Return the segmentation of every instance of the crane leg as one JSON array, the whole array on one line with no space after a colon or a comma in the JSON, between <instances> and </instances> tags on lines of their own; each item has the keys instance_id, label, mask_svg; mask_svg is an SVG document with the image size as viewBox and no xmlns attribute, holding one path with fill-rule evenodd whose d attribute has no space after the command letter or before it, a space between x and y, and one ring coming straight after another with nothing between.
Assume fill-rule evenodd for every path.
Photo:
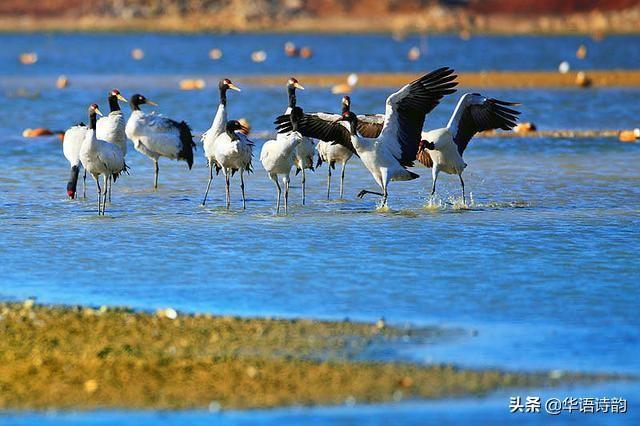
<instances>
[{"instance_id":1,"label":"crane leg","mask_svg":"<svg viewBox=\"0 0 640 426\"><path fill-rule=\"evenodd\" d=\"M341 176L340 187L340 199L344 198L343 197L344 180L345 174L346 162L342 164Z\"/></svg>"},{"instance_id":2,"label":"crane leg","mask_svg":"<svg viewBox=\"0 0 640 426\"><path fill-rule=\"evenodd\" d=\"M431 195L432 197L435 193L436 189L436 184L439 171L437 168L437 167L434 166L432 170L432 175L433 179Z\"/></svg>"},{"instance_id":3,"label":"crane leg","mask_svg":"<svg viewBox=\"0 0 640 426\"><path fill-rule=\"evenodd\" d=\"M108 177L106 174L104 177L104 190L103 199L102 214L104 217L105 213L106 206L108 191Z\"/></svg>"},{"instance_id":4,"label":"crane leg","mask_svg":"<svg viewBox=\"0 0 640 426\"><path fill-rule=\"evenodd\" d=\"M302 171L302 205L305 205L306 193L306 178L305 169L303 166Z\"/></svg>"},{"instance_id":5,"label":"crane leg","mask_svg":"<svg viewBox=\"0 0 640 426\"><path fill-rule=\"evenodd\" d=\"M156 189L158 188L158 184L159 166L158 159L154 159L154 189Z\"/></svg>"},{"instance_id":6,"label":"crane leg","mask_svg":"<svg viewBox=\"0 0 640 426\"><path fill-rule=\"evenodd\" d=\"M331 179L332 175L330 164L330 162L327 164L329 165L328 169L327 186L327 200L331 199L330 198Z\"/></svg>"},{"instance_id":7,"label":"crane leg","mask_svg":"<svg viewBox=\"0 0 640 426\"><path fill-rule=\"evenodd\" d=\"M285 185L284 204L285 214L288 214L288 204L289 186L289 179L286 179L285 181Z\"/></svg>"},{"instance_id":8,"label":"crane leg","mask_svg":"<svg viewBox=\"0 0 640 426\"><path fill-rule=\"evenodd\" d=\"M101 215L101 211L102 211L101 207L102 201L102 191L99 180L99 177L94 176L94 178L96 182L98 194L98 214Z\"/></svg>"},{"instance_id":9,"label":"crane leg","mask_svg":"<svg viewBox=\"0 0 640 426\"><path fill-rule=\"evenodd\" d=\"M87 173L85 168L83 178L83 198L86 199L86 181Z\"/></svg>"},{"instance_id":10,"label":"crane leg","mask_svg":"<svg viewBox=\"0 0 640 426\"><path fill-rule=\"evenodd\" d=\"M226 209L229 210L230 208L230 169L226 169L228 170L225 170L225 181L226 189L225 187L226 203Z\"/></svg>"},{"instance_id":11,"label":"crane leg","mask_svg":"<svg viewBox=\"0 0 640 426\"><path fill-rule=\"evenodd\" d=\"M277 174L269 174L270 179L275 183L277 191L277 195L276 212L278 214L280 209L281 195L281 188L279 183Z\"/></svg>"},{"instance_id":12,"label":"crane leg","mask_svg":"<svg viewBox=\"0 0 640 426\"><path fill-rule=\"evenodd\" d=\"M384 193L366 190L362 189L357 195L358 198L362 198L365 196L363 195L370 194L377 195L383 197L386 195Z\"/></svg>"},{"instance_id":13,"label":"crane leg","mask_svg":"<svg viewBox=\"0 0 640 426\"><path fill-rule=\"evenodd\" d=\"M463 204L467 205L466 204L465 187L463 179L461 174L460 173L459 177L461 184L462 190Z\"/></svg>"},{"instance_id":14,"label":"crane leg","mask_svg":"<svg viewBox=\"0 0 640 426\"><path fill-rule=\"evenodd\" d=\"M209 165L209 177L207 186L202 203L202 206L205 206L209 190L212 182L213 176L213 165L211 162Z\"/></svg>"},{"instance_id":15,"label":"crane leg","mask_svg":"<svg viewBox=\"0 0 640 426\"><path fill-rule=\"evenodd\" d=\"M241 184L242 200L243 206L243 210L246 210L246 204L245 191L244 178L243 176L244 170L241 169L240 174Z\"/></svg>"}]
</instances>

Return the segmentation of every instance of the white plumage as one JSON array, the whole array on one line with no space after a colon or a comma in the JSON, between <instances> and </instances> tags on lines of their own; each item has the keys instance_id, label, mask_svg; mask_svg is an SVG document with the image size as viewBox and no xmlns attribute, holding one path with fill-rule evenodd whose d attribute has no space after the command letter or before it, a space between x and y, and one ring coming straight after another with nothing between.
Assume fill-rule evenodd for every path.
<instances>
[{"instance_id":1,"label":"white plumage","mask_svg":"<svg viewBox=\"0 0 640 426\"><path fill-rule=\"evenodd\" d=\"M230 206L230 177L238 170L240 174L243 209L246 209L246 204L244 178L244 171L252 172L252 150L254 145L242 131L248 131L237 120L227 121L226 131L218 136L214 145L214 155L225 176L226 188L226 206L228 210Z\"/></svg>"},{"instance_id":2,"label":"white plumage","mask_svg":"<svg viewBox=\"0 0 640 426\"><path fill-rule=\"evenodd\" d=\"M276 211L279 213L281 196L281 188L278 179L282 176L282 181L285 187L285 213L288 213L288 198L290 179L290 173L294 163L294 150L303 137L297 132L289 132L288 134L280 135L279 139L266 141L261 149L260 160L270 179L275 183L277 190L277 198Z\"/></svg>"},{"instance_id":3,"label":"white plumage","mask_svg":"<svg viewBox=\"0 0 640 426\"><path fill-rule=\"evenodd\" d=\"M318 154L318 161L315 167L319 167L323 162L327 163L328 174L327 179L327 199L330 199L332 169L335 169L335 163L341 164L340 197L343 198L344 188L344 181L346 165L354 153L349 148L332 141L325 141L319 140L316 145L316 149ZM328 121L335 121L341 119L341 115L337 114L317 113L312 114L318 116ZM350 111L351 101L350 96L343 96L341 101L342 109L342 113ZM339 122L349 128L345 121Z\"/></svg>"},{"instance_id":4,"label":"white plumage","mask_svg":"<svg viewBox=\"0 0 640 426\"><path fill-rule=\"evenodd\" d=\"M357 137L358 117L350 112L343 113L343 119L351 125L349 130L337 123L328 121L312 114L292 113L289 118L293 124L298 119L298 129L302 135L335 142L345 146L357 153L383 192L363 190L357 195L362 198L366 193L380 195L385 206L388 195L388 185L390 181L400 181L416 179L418 175L406 169L415 161L425 116L438 105L442 97L455 91L454 87L457 83L453 81L456 77L450 68L441 68L426 75L405 86L387 98L384 123L379 138L361 138ZM285 116L280 116L276 122L280 125L278 132L285 132L290 129Z\"/></svg>"},{"instance_id":5,"label":"white plumage","mask_svg":"<svg viewBox=\"0 0 640 426\"><path fill-rule=\"evenodd\" d=\"M458 174L462 189L463 203L466 203L465 189L462 174L467 165L462 158L463 153L470 141L477 132L492 129L498 129L509 130L516 125L519 112L507 107L518 105L517 103L507 102L484 97L478 93L462 95L446 127L422 133L417 157L420 162L428 167L432 167L432 175L433 181L431 195L435 195L437 177L440 171L450 174Z\"/></svg>"},{"instance_id":6,"label":"white plumage","mask_svg":"<svg viewBox=\"0 0 640 426\"><path fill-rule=\"evenodd\" d=\"M301 137L299 141L295 146L293 159L296 170L296 175L301 172L302 203L304 206L306 202L306 169L314 169L315 144L311 138ZM304 87L293 77L287 81L287 88L289 103L284 114L290 114L293 107L295 107L297 102L296 95L296 89L304 90ZM285 135L277 134L276 139L286 144Z\"/></svg>"},{"instance_id":7,"label":"white plumage","mask_svg":"<svg viewBox=\"0 0 640 426\"><path fill-rule=\"evenodd\" d=\"M277 196L276 211L279 212L281 196L281 188L278 180L281 175L285 190L285 213L288 213L288 198L290 182L290 176L291 168L297 163L301 166L306 162L305 157L308 158L307 147L300 151L300 155L296 156L296 149L303 141L302 135L294 129L290 129L286 132L280 132L276 135L276 139L265 142L262 148L260 156L260 160L268 174L269 178L275 183L277 191ZM296 104L296 89L304 90L304 88L295 78L291 77L287 82L288 106L285 111L285 114L291 114ZM303 205L305 202L305 178L304 167L299 167L303 173L302 179L303 201ZM313 157L310 162L313 163Z\"/></svg>"},{"instance_id":8,"label":"white plumage","mask_svg":"<svg viewBox=\"0 0 640 426\"><path fill-rule=\"evenodd\" d=\"M108 100L111 112L106 116L102 117L97 121L96 128L96 135L97 139L118 145L125 156L127 151L125 129L126 123L118 102L119 101L127 102L117 89L113 89L108 96ZM68 129L65 133L63 139L63 152L71 167L71 178L67 186L67 193L70 198L75 198L78 175L81 164L79 157L80 150L89 127L81 123ZM83 196L86 197L86 171L83 180Z\"/></svg>"},{"instance_id":9,"label":"white plumage","mask_svg":"<svg viewBox=\"0 0 640 426\"><path fill-rule=\"evenodd\" d=\"M98 212L104 215L107 194L106 187L107 178L112 177L116 180L120 173L126 170L123 152L118 146L97 138L95 129L96 125L96 114L100 113L97 105L94 104L89 107L89 127L87 131L79 153L79 158L86 171L91 174L96 182L98 190ZM105 190L102 196L99 180L100 175L104 175Z\"/></svg>"},{"instance_id":10,"label":"white plumage","mask_svg":"<svg viewBox=\"0 0 640 426\"><path fill-rule=\"evenodd\" d=\"M239 91L242 90L236 86L228 79L222 79L219 83L220 102L210 128L202 134L201 139L204 149L204 153L209 169L209 178L202 204L204 207L213 178L213 168L215 167L219 172L220 166L215 156L215 145L218 137L225 132L227 121L227 110L226 106L227 102L226 94L228 89Z\"/></svg>"},{"instance_id":11,"label":"white plumage","mask_svg":"<svg viewBox=\"0 0 640 426\"><path fill-rule=\"evenodd\" d=\"M157 105L141 95L137 94L132 97L130 102L133 109L132 113L126 124L126 135L133 143L135 149L153 160L155 168L154 179L154 188L157 188L159 168L158 162L160 157L164 157L174 160L186 160L190 170L193 164L193 152L194 144L190 129L186 122L179 122L155 113L145 113L139 109L140 104Z\"/></svg>"}]
</instances>

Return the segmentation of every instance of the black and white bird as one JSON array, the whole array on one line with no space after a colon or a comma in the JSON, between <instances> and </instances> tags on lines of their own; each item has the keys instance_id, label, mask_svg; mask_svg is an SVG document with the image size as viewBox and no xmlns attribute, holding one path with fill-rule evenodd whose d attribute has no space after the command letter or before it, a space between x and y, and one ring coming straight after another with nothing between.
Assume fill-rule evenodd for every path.
<instances>
[{"instance_id":1,"label":"black and white bird","mask_svg":"<svg viewBox=\"0 0 640 426\"><path fill-rule=\"evenodd\" d=\"M126 122L120 108L119 101L127 102L118 89L114 89L108 93L108 102L110 106L110 114L100 118L97 122L97 128L96 132L97 138L115 144L120 147L124 155L126 155L126 141L125 128ZM67 195L73 200L76 196L76 192L78 177L81 165L79 157L79 153L86 134L88 130L88 126L83 123L73 126L66 131L63 138L63 152L71 167L71 176L67 186ZM83 179L83 194L86 199L86 170Z\"/></svg>"},{"instance_id":2,"label":"black and white bird","mask_svg":"<svg viewBox=\"0 0 640 426\"><path fill-rule=\"evenodd\" d=\"M332 169L335 169L335 164L340 162L341 166L340 195L340 199L343 197L345 171L346 165L354 153L347 147L331 141L326 141L318 140L316 147L318 154L318 160L315 168L320 167L323 162L326 162L328 167L327 188L327 199L330 199L331 185ZM351 101L350 96L344 96L341 103L342 107L342 115L346 112L350 111ZM341 118L341 114L334 114L316 113L314 114L329 121L335 121ZM341 122L347 125L346 122Z\"/></svg>"},{"instance_id":3,"label":"black and white bird","mask_svg":"<svg viewBox=\"0 0 640 426\"><path fill-rule=\"evenodd\" d=\"M301 109L297 107L293 107L290 114L286 117L294 117L289 121L290 125L286 132L279 133L276 140L270 140L265 142L262 148L260 156L260 160L269 177L276 184L277 193L276 212L280 212L280 206L282 189L278 180L281 176L284 187L284 204L285 214L288 213L288 199L290 180L290 173L294 163L294 150L303 138L297 130L298 114L302 113Z\"/></svg>"},{"instance_id":4,"label":"black and white bird","mask_svg":"<svg viewBox=\"0 0 640 426\"><path fill-rule=\"evenodd\" d=\"M349 123L349 131L337 122L331 122L314 115L301 113L281 116L276 119L278 132L289 132L294 121L298 120L297 129L301 135L338 143L347 147L359 156L380 187L382 192L363 190L357 196L361 198L368 193L382 196L382 205L386 205L388 195L388 184L392 181L402 181L415 179L419 176L406 168L413 166L416 157L426 114L433 110L444 96L455 92L456 76L451 68L443 67L423 76L389 96L386 101L385 118L380 134L377 138L358 137L359 118L352 112L345 112L341 119Z\"/></svg>"},{"instance_id":5,"label":"black and white bird","mask_svg":"<svg viewBox=\"0 0 640 426\"><path fill-rule=\"evenodd\" d=\"M216 138L214 145L214 153L217 164L221 169L225 177L226 191L226 208L230 209L230 177L238 171L240 175L243 209L246 209L246 203L244 179L244 172L252 172L252 162L253 148L254 144L246 135L247 128L236 120L226 122L225 131Z\"/></svg>"},{"instance_id":6,"label":"black and white bird","mask_svg":"<svg viewBox=\"0 0 640 426\"><path fill-rule=\"evenodd\" d=\"M135 149L153 160L155 168L154 173L154 188L158 188L159 158L164 157L174 160L182 160L186 162L191 170L193 163L193 150L195 146L189 125L184 121L179 122L155 113L146 113L139 109L142 104L157 106L157 104L147 99L143 95L135 94L130 99L132 113L126 124L126 135L133 143Z\"/></svg>"},{"instance_id":7,"label":"black and white bird","mask_svg":"<svg viewBox=\"0 0 640 426\"><path fill-rule=\"evenodd\" d=\"M260 160L270 179L275 183L277 190L277 197L276 210L279 214L282 189L278 180L281 177L284 187L285 213L288 213L288 199L290 180L290 174L295 162L295 150L304 138L297 132L291 128L288 132L278 133L275 140L268 140L263 145L260 156ZM287 81L287 89L289 105L284 114L290 114L296 105L296 89L304 90L304 87L293 77Z\"/></svg>"},{"instance_id":8,"label":"black and white bird","mask_svg":"<svg viewBox=\"0 0 640 426\"><path fill-rule=\"evenodd\" d=\"M124 154L119 146L97 138L96 134L97 118L97 114L102 115L99 110L97 104L91 104L88 110L89 118L89 126L79 153L79 158L85 170L93 177L96 182L98 193L98 213L104 215L105 210L107 193L106 186L107 179L111 177L115 182L122 172L126 172L127 168L124 159ZM104 178L104 193L102 193L99 180L101 174Z\"/></svg>"},{"instance_id":9,"label":"black and white bird","mask_svg":"<svg viewBox=\"0 0 640 426\"><path fill-rule=\"evenodd\" d=\"M314 169L314 161L315 147L312 139L303 137L301 139L294 149L294 164L296 168L296 176L301 172L302 205L305 205L306 199L306 174L305 170L309 169L313 171ZM296 106L296 89L304 90L304 88L298 81L298 80L292 77L287 81L288 106L285 111L285 114L289 114L292 108ZM278 135L277 138L282 136Z\"/></svg>"},{"instance_id":10,"label":"black and white bird","mask_svg":"<svg viewBox=\"0 0 640 426\"><path fill-rule=\"evenodd\" d=\"M204 207L213 177L213 168L215 167L218 173L221 167L216 160L215 155L215 142L220 134L225 133L227 121L227 92L229 89L237 91L242 90L229 80L225 78L219 82L219 105L210 128L202 134L201 140L203 144L205 159L206 157L209 169L209 178L202 204Z\"/></svg>"},{"instance_id":11,"label":"black and white bird","mask_svg":"<svg viewBox=\"0 0 640 426\"><path fill-rule=\"evenodd\" d=\"M127 139L125 131L126 122L118 101L127 102L116 88L109 93L108 100L110 111L108 115L99 119L97 125L97 137L101 139L117 145L122 151L125 158L127 153ZM107 182L108 200L111 201L112 180L109 175Z\"/></svg>"},{"instance_id":12,"label":"black and white bird","mask_svg":"<svg viewBox=\"0 0 640 426\"><path fill-rule=\"evenodd\" d=\"M519 104L485 97L477 93L467 94L461 97L446 127L433 130L422 133L417 158L424 166L432 168L432 175L433 181L431 195L435 195L437 178L440 171L450 174L458 174L462 189L463 203L466 204L465 188L462 174L467 165L463 160L462 156L468 144L475 134L482 131L494 129L511 130L516 124L520 112L510 108Z\"/></svg>"}]
</instances>

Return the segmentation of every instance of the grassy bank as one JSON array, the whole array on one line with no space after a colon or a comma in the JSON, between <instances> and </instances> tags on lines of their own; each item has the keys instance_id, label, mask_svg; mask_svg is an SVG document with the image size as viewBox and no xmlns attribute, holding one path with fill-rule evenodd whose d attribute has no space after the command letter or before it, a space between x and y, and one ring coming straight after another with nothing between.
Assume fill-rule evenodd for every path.
<instances>
[{"instance_id":1,"label":"grassy bank","mask_svg":"<svg viewBox=\"0 0 640 426\"><path fill-rule=\"evenodd\" d=\"M585 380L612 379L606 376L531 374L465 370L446 365L427 366L354 360L367 349L380 344L392 344L399 339L423 339L433 335L437 330L411 330L388 327L381 323L375 324L300 320L256 319L202 315L181 315L170 309L154 313L136 312L126 309L48 306L34 305L32 301L0 304L0 409L44 409L145 408L168 409L205 407L238 408L276 407L289 405L340 404L346 401L379 402L413 397L426 398L481 394L500 388L550 385Z\"/></svg>"}]
</instances>

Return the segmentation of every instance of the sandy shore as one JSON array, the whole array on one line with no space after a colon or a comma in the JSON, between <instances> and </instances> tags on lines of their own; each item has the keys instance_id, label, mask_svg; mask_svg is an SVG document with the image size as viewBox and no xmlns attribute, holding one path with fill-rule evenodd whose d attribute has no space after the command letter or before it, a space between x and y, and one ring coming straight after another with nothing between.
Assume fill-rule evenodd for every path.
<instances>
[{"instance_id":1,"label":"sandy shore","mask_svg":"<svg viewBox=\"0 0 640 426\"><path fill-rule=\"evenodd\" d=\"M0 409L49 409L142 408L169 409L194 408L227 409L303 405L378 402L418 397L423 398L482 394L499 388L541 386L580 381L611 380L614 376L547 373L513 373L490 370L466 370L447 365L420 366L411 364L353 361L367 349L379 344L392 345L402 340L423 339L439 331L435 329L401 329L379 324L301 320L255 319L202 315L183 315L169 309L153 313L137 312L121 308L39 306L29 300L22 303L0 303Z\"/></svg>"},{"instance_id":2,"label":"sandy shore","mask_svg":"<svg viewBox=\"0 0 640 426\"><path fill-rule=\"evenodd\" d=\"M459 87L506 88L554 88L577 87L576 81L578 72L571 72L564 74L558 72L540 71L487 71L485 72L464 72L458 73ZM584 73L593 87L640 87L640 70L595 70ZM358 87L399 87L419 77L419 73L358 73ZM347 74L302 74L295 77L306 85L332 86L345 83ZM246 84L263 85L280 85L289 77L284 75L265 75L261 76L247 76L236 79Z\"/></svg>"}]
</instances>

